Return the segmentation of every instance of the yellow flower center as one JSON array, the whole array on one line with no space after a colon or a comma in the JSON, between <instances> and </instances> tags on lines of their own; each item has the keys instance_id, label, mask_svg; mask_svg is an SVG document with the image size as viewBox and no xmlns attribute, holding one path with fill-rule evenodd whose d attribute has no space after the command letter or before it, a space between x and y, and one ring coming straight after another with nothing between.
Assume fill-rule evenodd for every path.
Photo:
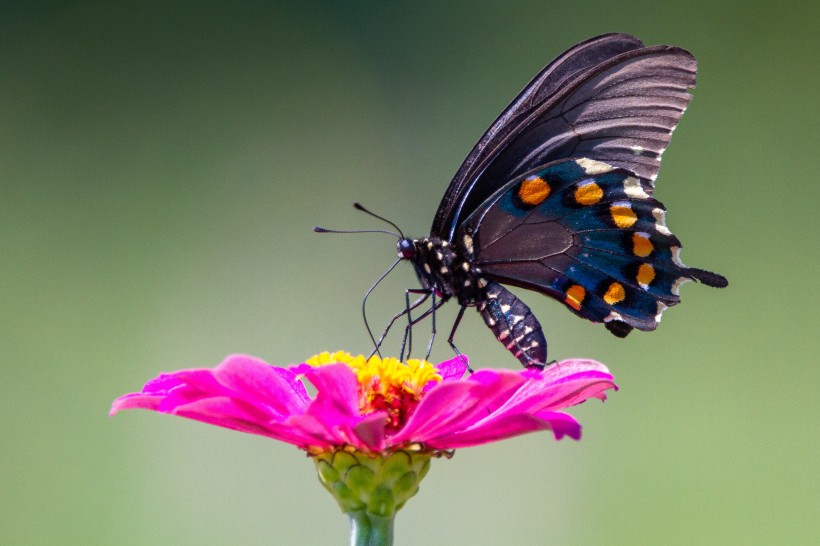
<instances>
[{"instance_id":1,"label":"yellow flower center","mask_svg":"<svg viewBox=\"0 0 820 546\"><path fill-rule=\"evenodd\" d=\"M366 414L381 410L388 414L388 428L394 429L400 428L421 398L425 386L431 381L440 382L442 379L436 367L424 360L410 359L405 363L391 357L384 358L374 355L368 358L362 355L354 356L346 352L340 351L334 353L324 352L307 359L306 363L312 366L319 366L337 363L345 363L355 372L359 385L359 402L361 413Z\"/></svg>"}]
</instances>

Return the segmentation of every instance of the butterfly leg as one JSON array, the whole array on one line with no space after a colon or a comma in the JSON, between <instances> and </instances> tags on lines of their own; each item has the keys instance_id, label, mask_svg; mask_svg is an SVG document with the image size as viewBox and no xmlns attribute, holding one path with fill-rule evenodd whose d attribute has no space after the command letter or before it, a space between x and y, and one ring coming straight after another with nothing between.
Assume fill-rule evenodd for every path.
<instances>
[{"instance_id":1,"label":"butterfly leg","mask_svg":"<svg viewBox=\"0 0 820 546\"><path fill-rule=\"evenodd\" d=\"M431 295L433 306L435 306L435 293L425 289L407 289L405 292L405 297L406 313L408 321L408 327L405 328L404 338L402 344L402 348L407 344L407 355L409 359L412 349L412 326L414 323L410 312L419 306ZM416 294L421 294L423 299L422 299L411 306L409 296L411 293Z\"/></svg>"},{"instance_id":2,"label":"butterfly leg","mask_svg":"<svg viewBox=\"0 0 820 546\"><path fill-rule=\"evenodd\" d=\"M431 335L427 347L424 359L429 361L429 359L434 341L437 332L436 327L436 319L435 308L431 314ZM436 294L434 291L432 294L432 307L436 308ZM408 352L408 358L409 356L409 350Z\"/></svg>"},{"instance_id":3,"label":"butterfly leg","mask_svg":"<svg viewBox=\"0 0 820 546\"><path fill-rule=\"evenodd\" d=\"M411 304L406 306L406 308L401 312L393 316L383 331L370 355L371 356L378 351L395 322L400 318L408 314L426 301L430 296L430 292L425 290L417 289L406 289L406 299L408 293L421 294L421 297Z\"/></svg>"},{"instance_id":4,"label":"butterfly leg","mask_svg":"<svg viewBox=\"0 0 820 546\"><path fill-rule=\"evenodd\" d=\"M454 343L454 337L465 311L467 307L462 305L455 320L448 339L448 343L454 351L457 357L461 359L467 364L467 369L470 374L474 373L474 371L469 365L466 361L462 354L459 350Z\"/></svg>"},{"instance_id":5,"label":"butterfly leg","mask_svg":"<svg viewBox=\"0 0 820 546\"><path fill-rule=\"evenodd\" d=\"M439 299L438 301L435 301L431 308L426 311L421 315L409 322L405 329L405 334L404 339L406 342L408 335L408 330L429 316L434 314L447 300L443 299ZM404 361L405 349L405 344L403 341L400 353L400 359ZM427 295L433 295L430 291ZM408 356L409 358L409 351Z\"/></svg>"}]
</instances>

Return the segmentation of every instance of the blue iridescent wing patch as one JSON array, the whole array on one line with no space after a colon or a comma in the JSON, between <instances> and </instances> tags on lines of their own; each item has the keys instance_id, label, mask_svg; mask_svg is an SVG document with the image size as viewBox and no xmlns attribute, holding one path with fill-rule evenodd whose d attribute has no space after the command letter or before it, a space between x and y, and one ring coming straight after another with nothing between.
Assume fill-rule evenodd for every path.
<instances>
[{"instance_id":1,"label":"blue iridescent wing patch","mask_svg":"<svg viewBox=\"0 0 820 546\"><path fill-rule=\"evenodd\" d=\"M651 183L630 172L599 161L582 158L558 161L509 183L494 194L463 223L460 233L472 237L474 250L472 262L488 279L541 292L562 302L574 313L593 322L603 322L616 335L625 336L631 329L654 330L666 308L680 302L678 289L682 283L694 280L713 286L726 286L726 280L719 275L685 266L679 258L681 243L665 225L665 206L651 196Z\"/></svg>"}]
</instances>

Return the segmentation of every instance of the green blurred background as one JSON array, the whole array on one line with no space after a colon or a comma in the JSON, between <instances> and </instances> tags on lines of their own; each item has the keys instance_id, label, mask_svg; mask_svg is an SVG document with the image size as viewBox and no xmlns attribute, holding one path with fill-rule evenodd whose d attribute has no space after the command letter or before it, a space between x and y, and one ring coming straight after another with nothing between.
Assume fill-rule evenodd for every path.
<instances>
[{"instance_id":1,"label":"green blurred background","mask_svg":"<svg viewBox=\"0 0 820 546\"><path fill-rule=\"evenodd\" d=\"M548 331L552 358L588 356L608 363L622 388L606 404L590 403L576 409L586 434L579 443L537 435L458 452L452 460L436 462L420 493L398 516L396 544L801 544L818 538L818 319L817 170L820 75L817 2L441 2L148 3L74 2L0 4L0 234L2 447L0 451L0 544L345 544L348 525L299 450L264 439L146 412L106 416L111 401L164 370L215 365L233 351L254 354L277 364L293 363L323 349L369 350L359 315L360 296L394 258L394 242L382 236L318 236L310 227L382 227L349 206L356 199L396 221L408 234L424 235L447 183L472 145L503 107L546 62L577 41L608 31L631 32L650 44L676 44L691 50L699 60L699 88L665 158L656 194L669 208L668 224L684 242L686 263L724 273L732 284L722 291L690 284L682 288L684 304L667 312L658 331L617 340L603 328L575 318L558 303L534 294L524 295ZM467 315L457 340L476 365L517 367L474 312ZM370 300L376 325L402 306L402 289L417 285L409 266L393 274ZM454 318L455 304L442 313L442 325ZM450 357L443 341L432 356Z\"/></svg>"}]
</instances>

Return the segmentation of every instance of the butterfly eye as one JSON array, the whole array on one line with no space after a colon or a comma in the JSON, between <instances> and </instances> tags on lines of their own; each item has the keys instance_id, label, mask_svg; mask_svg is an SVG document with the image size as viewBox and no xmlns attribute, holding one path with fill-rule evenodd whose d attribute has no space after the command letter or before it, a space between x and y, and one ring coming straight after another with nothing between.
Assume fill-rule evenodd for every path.
<instances>
[{"instance_id":1,"label":"butterfly eye","mask_svg":"<svg viewBox=\"0 0 820 546\"><path fill-rule=\"evenodd\" d=\"M404 259L408 259L412 258L415 254L415 245L411 239L402 239L397 243L398 254L400 258Z\"/></svg>"}]
</instances>

